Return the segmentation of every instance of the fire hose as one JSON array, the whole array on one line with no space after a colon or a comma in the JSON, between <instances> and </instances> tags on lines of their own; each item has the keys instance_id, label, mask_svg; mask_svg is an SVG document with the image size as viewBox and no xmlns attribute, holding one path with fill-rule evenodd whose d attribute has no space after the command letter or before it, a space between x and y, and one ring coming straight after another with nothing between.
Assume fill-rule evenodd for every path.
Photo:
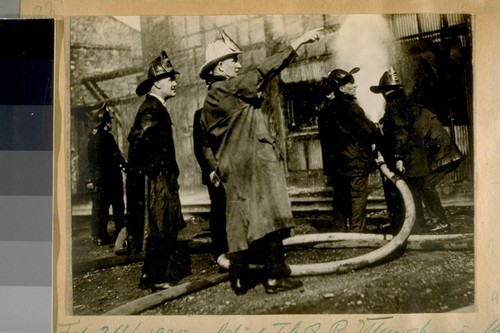
<instances>
[{"instance_id":1,"label":"fire hose","mask_svg":"<svg viewBox=\"0 0 500 333\"><path fill-rule=\"evenodd\" d=\"M391 171L382 163L379 167L383 175L393 182L401 194L405 208L405 218L399 233L394 236L366 234L342 233L330 233L299 235L285 239L282 243L286 246L309 243L317 243L332 242L337 243L337 247L346 247L338 243L344 241L351 241L351 246L357 246L360 242L367 241L373 246L374 242L383 245L368 253L355 257L343 260L308 264L290 265L292 276L317 275L324 274L341 273L376 265L382 263L404 251L410 237L410 233L415 222L415 206L411 192L405 182ZM129 315L141 313L148 309L186 294L209 287L227 281L229 277L228 273L209 276L200 280L184 283L143 297L122 305L105 313L104 315ZM424 243L428 245L419 245L419 248L431 248L444 239L457 244L455 248L470 247L473 240L471 235L442 235L420 236L412 236L418 243L418 237L424 237ZM228 269L230 263L226 256L222 254L217 261L221 267ZM444 248L443 244L438 244L437 247Z\"/></svg>"},{"instance_id":2,"label":"fire hose","mask_svg":"<svg viewBox=\"0 0 500 333\"><path fill-rule=\"evenodd\" d=\"M291 276L315 275L337 273L342 273L381 263L404 250L405 245L415 222L415 206L411 192L405 182L391 171L389 169L385 163L378 166L383 175L393 182L398 189L402 197L405 208L405 215L403 224L399 233L383 246L375 250L359 256L342 260L318 263L294 265L290 265L291 272ZM297 240L312 242L316 242L324 240L339 240L348 235L353 234L337 233L330 234L310 234L307 238L299 236L292 237L284 240L284 245L298 244ZM229 269L229 260L223 255L218 258L218 263L221 267ZM364 237L356 233L356 237Z\"/></svg>"}]
</instances>

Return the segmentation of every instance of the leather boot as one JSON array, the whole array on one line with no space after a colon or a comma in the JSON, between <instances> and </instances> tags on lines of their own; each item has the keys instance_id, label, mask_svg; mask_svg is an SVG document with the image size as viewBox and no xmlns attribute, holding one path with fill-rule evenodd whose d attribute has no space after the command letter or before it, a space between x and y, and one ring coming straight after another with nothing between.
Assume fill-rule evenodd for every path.
<instances>
[{"instance_id":1,"label":"leather boot","mask_svg":"<svg viewBox=\"0 0 500 333\"><path fill-rule=\"evenodd\" d=\"M283 291L291 290L302 287L303 285L302 281L298 280L293 280L289 278L283 278L279 279L269 279L265 280L263 284L265 288L266 293L269 294L274 294Z\"/></svg>"}]
</instances>

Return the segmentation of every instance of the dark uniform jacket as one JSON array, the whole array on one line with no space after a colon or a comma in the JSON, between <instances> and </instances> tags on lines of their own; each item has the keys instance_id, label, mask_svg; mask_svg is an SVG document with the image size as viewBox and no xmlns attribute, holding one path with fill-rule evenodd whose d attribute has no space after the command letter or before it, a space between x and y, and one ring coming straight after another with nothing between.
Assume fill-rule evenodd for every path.
<instances>
[{"instance_id":1,"label":"dark uniform jacket","mask_svg":"<svg viewBox=\"0 0 500 333\"><path fill-rule=\"evenodd\" d=\"M184 224L182 217L180 203L178 196L178 183L179 169L176 161L172 129L172 121L166 108L159 99L148 94L139 109L128 137L129 143L129 173L127 179L127 191L128 205L133 211L128 214L140 220L144 215L144 204L146 200L145 195L153 199L156 194L149 192L153 190L159 193L167 193L171 200L167 203L149 201L149 229L166 233L162 236L175 236L179 226ZM151 184L148 189L144 187L146 175Z\"/></svg>"},{"instance_id":2,"label":"dark uniform jacket","mask_svg":"<svg viewBox=\"0 0 500 333\"><path fill-rule=\"evenodd\" d=\"M362 108L359 106L354 97L342 94L337 96L323 107L319 114L318 125L322 152L324 172L326 176L332 176L335 171L344 176L358 176L367 175L371 172L376 169L375 156L372 150L371 146L376 143L379 132L374 123L367 118Z\"/></svg>"},{"instance_id":3,"label":"dark uniform jacket","mask_svg":"<svg viewBox=\"0 0 500 333\"><path fill-rule=\"evenodd\" d=\"M172 123L170 116L165 106L155 96L147 95L144 101L141 105L136 116L133 126L128 137L130 144L130 152L129 161L130 167L145 174L151 179L153 179L160 174L172 174L178 177L179 171L175 156L175 149L173 140Z\"/></svg>"},{"instance_id":4,"label":"dark uniform jacket","mask_svg":"<svg viewBox=\"0 0 500 333\"><path fill-rule=\"evenodd\" d=\"M88 151L89 173L89 181L93 183L96 189L111 191L122 191L123 186L121 170L126 164L124 159L112 134L100 127L95 134L91 133L89 134Z\"/></svg>"},{"instance_id":5,"label":"dark uniform jacket","mask_svg":"<svg viewBox=\"0 0 500 333\"><path fill-rule=\"evenodd\" d=\"M89 173L89 177L88 181L93 184L92 193L92 212L91 235L94 237L103 241L108 238L107 227L109 216L109 207L112 206L113 210L115 229L117 235L122 228L124 221L124 211L123 188L122 170L126 169L126 163L112 134L103 128L103 123L96 130L89 134L88 151Z\"/></svg>"},{"instance_id":6,"label":"dark uniform jacket","mask_svg":"<svg viewBox=\"0 0 500 333\"><path fill-rule=\"evenodd\" d=\"M437 116L423 107L421 118L429 123L423 125L428 128L425 141L426 142L427 154L429 164L430 172L433 172L456 161L461 160L463 156L456 143L451 140L451 136L442 125Z\"/></svg>"},{"instance_id":7,"label":"dark uniform jacket","mask_svg":"<svg viewBox=\"0 0 500 333\"><path fill-rule=\"evenodd\" d=\"M408 177L423 177L440 167L462 158L462 155L434 113L409 99L402 90L388 95L384 115L382 120L384 136L384 155L390 168L394 168L394 163L398 160L402 160Z\"/></svg>"},{"instance_id":8,"label":"dark uniform jacket","mask_svg":"<svg viewBox=\"0 0 500 333\"><path fill-rule=\"evenodd\" d=\"M206 185L210 184L210 173L216 170L217 166L217 162L212 150L209 145L208 134L207 136L206 130L201 123L201 119L202 109L197 109L194 114L193 127L193 143L195 156L198 163L202 171L202 183Z\"/></svg>"}]
</instances>

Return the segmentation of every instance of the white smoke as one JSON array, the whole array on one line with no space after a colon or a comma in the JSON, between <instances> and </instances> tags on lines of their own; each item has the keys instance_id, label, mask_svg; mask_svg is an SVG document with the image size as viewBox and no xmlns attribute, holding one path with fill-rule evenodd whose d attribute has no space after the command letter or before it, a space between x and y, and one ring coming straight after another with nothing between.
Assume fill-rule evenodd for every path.
<instances>
[{"instance_id":1,"label":"white smoke","mask_svg":"<svg viewBox=\"0 0 500 333\"><path fill-rule=\"evenodd\" d=\"M354 75L357 86L357 98L361 107L363 108L368 118L373 121L377 121L382 117L384 101L382 95L372 93L368 88L373 85L378 85L381 76L388 69L391 64L391 49L393 46L393 37L387 20L381 15L346 15L339 29L333 42L333 47L335 67L349 71L354 67L360 67L360 71Z\"/></svg>"}]
</instances>

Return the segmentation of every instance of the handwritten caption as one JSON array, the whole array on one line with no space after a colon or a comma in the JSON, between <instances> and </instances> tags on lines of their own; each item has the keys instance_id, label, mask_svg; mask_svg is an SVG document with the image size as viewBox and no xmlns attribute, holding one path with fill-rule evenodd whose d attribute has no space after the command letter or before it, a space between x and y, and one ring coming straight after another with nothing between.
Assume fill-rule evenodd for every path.
<instances>
[{"instance_id":1,"label":"handwritten caption","mask_svg":"<svg viewBox=\"0 0 500 333\"><path fill-rule=\"evenodd\" d=\"M354 322L346 320L340 320L329 322L323 322L307 323L302 321L292 322L275 322L265 327L256 323L251 325L247 324L225 322L211 329L203 329L207 333L348 333L352 332L359 333L474 333L500 333L500 321L496 319L484 326L484 329L476 327L470 327L466 325L445 331L433 329L431 319L421 325L408 328L392 327L390 322L383 319L367 319ZM141 321L135 324L105 325L93 326L77 321L75 322L66 322L58 324L58 333L85 333L96 332L109 333L199 333L188 329L169 327L150 327Z\"/></svg>"},{"instance_id":2,"label":"handwritten caption","mask_svg":"<svg viewBox=\"0 0 500 333\"><path fill-rule=\"evenodd\" d=\"M498 290L494 290L492 294L491 298L494 304L499 305L500 303L500 292Z\"/></svg>"},{"instance_id":3,"label":"handwritten caption","mask_svg":"<svg viewBox=\"0 0 500 333\"><path fill-rule=\"evenodd\" d=\"M55 14L55 9L53 4L52 1L44 1L41 3L33 7L33 16L36 17L53 17Z\"/></svg>"}]
</instances>

